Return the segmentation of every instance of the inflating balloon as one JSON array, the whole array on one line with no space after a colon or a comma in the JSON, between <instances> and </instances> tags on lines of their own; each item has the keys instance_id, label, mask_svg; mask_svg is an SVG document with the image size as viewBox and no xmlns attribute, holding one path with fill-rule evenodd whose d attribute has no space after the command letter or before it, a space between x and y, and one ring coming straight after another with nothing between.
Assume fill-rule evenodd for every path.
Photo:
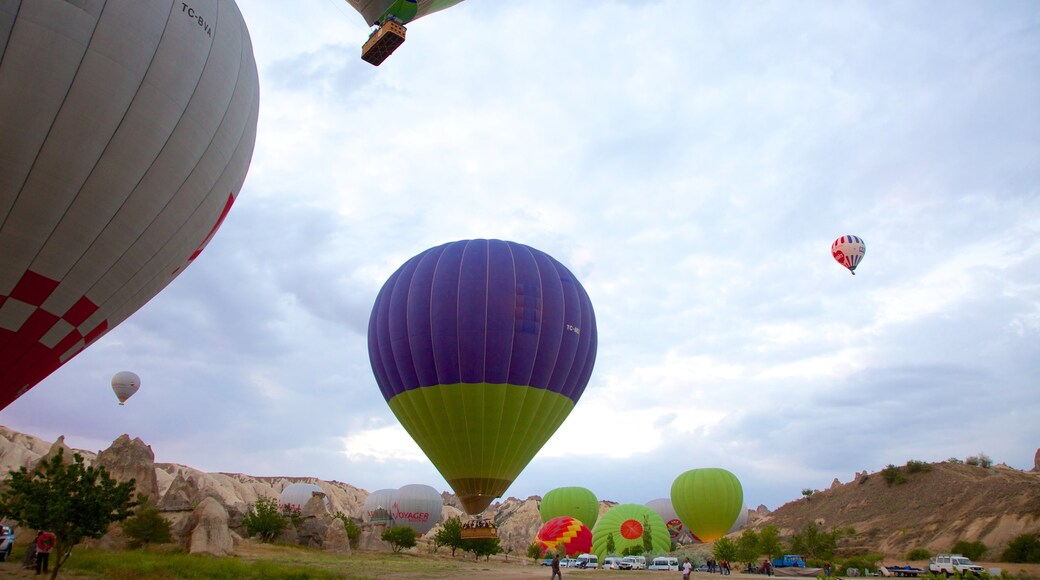
<instances>
[{"instance_id":1,"label":"inflating balloon","mask_svg":"<svg viewBox=\"0 0 1040 580\"><path fill-rule=\"evenodd\" d=\"M370 361L380 389L391 410L456 493L467 513L477 515L504 492L569 414L587 386L594 365L597 340L595 315L587 293L569 270L546 253L518 243L496 240L466 240L439 245L410 259L390 277L379 292L370 318L368 340Z\"/></svg>"},{"instance_id":2,"label":"inflating balloon","mask_svg":"<svg viewBox=\"0 0 1040 580\"><path fill-rule=\"evenodd\" d=\"M391 514L396 525L401 525L409 527L416 531L420 536L428 532L440 522L443 503L441 495L436 489L430 486L421 484L408 484L398 489L394 497L394 501L391 505Z\"/></svg>"},{"instance_id":3,"label":"inflating balloon","mask_svg":"<svg viewBox=\"0 0 1040 580\"><path fill-rule=\"evenodd\" d=\"M645 505L659 515L665 523L670 539L674 542L680 542L693 539L684 525L673 507L671 499L666 498L659 498L649 502Z\"/></svg>"},{"instance_id":4,"label":"inflating balloon","mask_svg":"<svg viewBox=\"0 0 1040 580\"><path fill-rule=\"evenodd\" d=\"M189 266L205 247L227 215L245 179L254 146L259 102L258 76L247 29L234 0L53 2L8 0L0 11L0 226L0 409L5 407L140 308Z\"/></svg>"},{"instance_id":5,"label":"inflating balloon","mask_svg":"<svg viewBox=\"0 0 1040 580\"><path fill-rule=\"evenodd\" d=\"M704 468L687 471L678 476L674 481L671 488L671 497L672 503L681 520L696 538L704 542L711 542L725 535L738 519L743 502L742 486L734 474L722 468Z\"/></svg>"},{"instance_id":6,"label":"inflating balloon","mask_svg":"<svg viewBox=\"0 0 1040 580\"><path fill-rule=\"evenodd\" d=\"M121 406L140 389L141 383L140 377L135 373L128 371L122 371L115 374L111 381L112 389L116 396Z\"/></svg>"},{"instance_id":7,"label":"inflating balloon","mask_svg":"<svg viewBox=\"0 0 1040 580\"><path fill-rule=\"evenodd\" d=\"M857 236L851 235L846 235L840 237L833 242L831 249L832 255L837 262L848 269L855 276L855 270L865 254L865 244L863 240Z\"/></svg>"},{"instance_id":8,"label":"inflating balloon","mask_svg":"<svg viewBox=\"0 0 1040 580\"><path fill-rule=\"evenodd\" d=\"M586 525L575 517L561 516L549 520L542 525L537 534L537 542L543 554L547 551L565 552L569 557L590 552L592 548L592 533Z\"/></svg>"},{"instance_id":9,"label":"inflating balloon","mask_svg":"<svg viewBox=\"0 0 1040 580\"><path fill-rule=\"evenodd\" d=\"M329 500L327 495L321 487L315 484L309 483L297 482L289 485L284 488L279 496L279 507L286 506L294 510L301 510L311 499L315 493L321 494L325 506L329 507Z\"/></svg>"},{"instance_id":10,"label":"inflating balloon","mask_svg":"<svg viewBox=\"0 0 1040 580\"><path fill-rule=\"evenodd\" d=\"M364 522L389 522L394 520L391 511L396 499L397 489L380 489L369 494L364 503L362 516Z\"/></svg>"},{"instance_id":11,"label":"inflating balloon","mask_svg":"<svg viewBox=\"0 0 1040 580\"><path fill-rule=\"evenodd\" d=\"M651 552L658 553L669 552L671 544L665 523L660 516L648 507L636 504L620 504L610 509L601 516L593 531L593 551L601 561L608 555L607 550L608 539L613 537L614 553L620 554L630 547L643 548L643 532L649 533L652 543Z\"/></svg>"},{"instance_id":12,"label":"inflating balloon","mask_svg":"<svg viewBox=\"0 0 1040 580\"><path fill-rule=\"evenodd\" d=\"M543 523L560 516L568 516L578 519L591 528L594 527L599 515L599 502L594 493L583 487L561 487L548 491L541 501L539 507L540 516Z\"/></svg>"}]
</instances>

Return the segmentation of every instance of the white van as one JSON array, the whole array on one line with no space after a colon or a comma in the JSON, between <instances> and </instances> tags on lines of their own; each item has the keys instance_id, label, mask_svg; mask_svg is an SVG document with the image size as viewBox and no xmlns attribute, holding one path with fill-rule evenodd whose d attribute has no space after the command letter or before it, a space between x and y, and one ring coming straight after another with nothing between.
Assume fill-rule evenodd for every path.
<instances>
[{"instance_id":1,"label":"white van","mask_svg":"<svg viewBox=\"0 0 1040 580\"><path fill-rule=\"evenodd\" d=\"M652 570L679 571L679 563L677 558L673 557L655 557L652 561L648 569Z\"/></svg>"},{"instance_id":2,"label":"white van","mask_svg":"<svg viewBox=\"0 0 1040 580\"><path fill-rule=\"evenodd\" d=\"M582 554L577 557L578 562L576 567L586 569L596 569L598 565L598 559L597 555L593 554Z\"/></svg>"},{"instance_id":3,"label":"white van","mask_svg":"<svg viewBox=\"0 0 1040 580\"><path fill-rule=\"evenodd\" d=\"M621 569L643 570L646 569L647 565L645 557L641 556L625 556L622 560L621 565Z\"/></svg>"},{"instance_id":4,"label":"white van","mask_svg":"<svg viewBox=\"0 0 1040 580\"><path fill-rule=\"evenodd\" d=\"M614 570L620 569L620 565L622 560L622 557L610 556L606 557L603 563L603 569Z\"/></svg>"}]
</instances>

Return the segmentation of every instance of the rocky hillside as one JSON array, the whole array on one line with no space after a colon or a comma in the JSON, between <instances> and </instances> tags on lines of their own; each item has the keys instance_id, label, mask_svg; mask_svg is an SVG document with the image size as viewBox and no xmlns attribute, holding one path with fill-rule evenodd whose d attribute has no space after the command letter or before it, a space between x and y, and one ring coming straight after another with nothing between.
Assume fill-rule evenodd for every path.
<instances>
[{"instance_id":1,"label":"rocky hillside","mask_svg":"<svg viewBox=\"0 0 1040 580\"><path fill-rule=\"evenodd\" d=\"M813 521L826 530L850 526L856 531L843 545L900 557L912 548L923 547L934 552L946 550L957 540L980 541L998 551L1019 533L1040 533L1040 470L1025 472L998 465L987 469L963 464L938 463L925 472L905 474L906 483L889 485L880 474L858 474L853 482L842 484L836 480L831 488L783 505L771 514L763 507L751 512L748 526L755 528L775 524L787 538ZM171 520L187 522L197 506L210 497L227 511L227 526L237 530L247 509L259 497L277 497L286 486L298 482L315 483L325 491L332 513L342 512L360 521L368 491L340 482L298 477L261 477L232 473L208 473L178 464L154 463L154 455L146 443L123 434L106 450L94 452L76 450L89 462L102 465L119 480L136 479L138 490L153 497ZM540 527L539 496L523 499L511 497L491 505L485 513L497 523L503 547L523 555ZM53 444L0 426L0 472L31 466L58 447L66 447L62 438ZM445 491L442 519L462 514L458 499ZM364 549L380 549L377 534L374 540L362 543ZM601 501L600 514L617 504Z\"/></svg>"},{"instance_id":2,"label":"rocky hillside","mask_svg":"<svg viewBox=\"0 0 1040 580\"><path fill-rule=\"evenodd\" d=\"M848 550L863 549L901 558L912 548L924 548L934 553L947 550L958 540L983 542L996 555L1015 536L1025 533L1040 534L1040 473L1022 471L1003 466L984 468L966 464L944 463L925 464L926 471L908 473L905 466L899 469L906 480L902 483L888 483L880 473L860 474L851 482L844 484L837 482L829 489L786 504L753 523L754 529L771 524L779 527L782 536L788 537L813 521L826 530L850 526L856 532L843 543Z\"/></svg>"}]
</instances>

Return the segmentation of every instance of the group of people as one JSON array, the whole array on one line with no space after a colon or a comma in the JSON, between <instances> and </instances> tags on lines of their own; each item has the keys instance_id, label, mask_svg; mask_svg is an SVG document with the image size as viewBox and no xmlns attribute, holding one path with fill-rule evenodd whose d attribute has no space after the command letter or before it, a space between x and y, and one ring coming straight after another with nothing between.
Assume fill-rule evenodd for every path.
<instances>
[{"instance_id":1,"label":"group of people","mask_svg":"<svg viewBox=\"0 0 1040 580\"><path fill-rule=\"evenodd\" d=\"M49 559L49 555L56 545L56 537L53 533L42 530L38 532L34 542L29 545L22 563L23 568L30 569L34 568L37 575L48 572Z\"/></svg>"},{"instance_id":2,"label":"group of people","mask_svg":"<svg viewBox=\"0 0 1040 580\"><path fill-rule=\"evenodd\" d=\"M724 575L730 575L730 563L724 560L720 562L709 559L706 563L709 573L718 573Z\"/></svg>"}]
</instances>

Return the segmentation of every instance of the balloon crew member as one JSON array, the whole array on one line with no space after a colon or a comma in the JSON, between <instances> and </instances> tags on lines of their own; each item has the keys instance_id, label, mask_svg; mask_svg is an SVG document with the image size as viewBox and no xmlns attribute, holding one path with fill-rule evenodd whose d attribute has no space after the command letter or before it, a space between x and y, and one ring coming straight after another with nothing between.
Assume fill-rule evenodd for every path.
<instances>
[{"instance_id":1,"label":"balloon crew member","mask_svg":"<svg viewBox=\"0 0 1040 580\"><path fill-rule=\"evenodd\" d=\"M36 546L36 566L35 570L37 575L47 572L50 552L54 548L56 541L56 536L50 532L42 531L37 535Z\"/></svg>"},{"instance_id":2,"label":"balloon crew member","mask_svg":"<svg viewBox=\"0 0 1040 580\"><path fill-rule=\"evenodd\" d=\"M558 553L555 553L551 563L551 567L552 573L551 580L555 580L558 578L562 580L562 574L560 568L560 558Z\"/></svg>"}]
</instances>

